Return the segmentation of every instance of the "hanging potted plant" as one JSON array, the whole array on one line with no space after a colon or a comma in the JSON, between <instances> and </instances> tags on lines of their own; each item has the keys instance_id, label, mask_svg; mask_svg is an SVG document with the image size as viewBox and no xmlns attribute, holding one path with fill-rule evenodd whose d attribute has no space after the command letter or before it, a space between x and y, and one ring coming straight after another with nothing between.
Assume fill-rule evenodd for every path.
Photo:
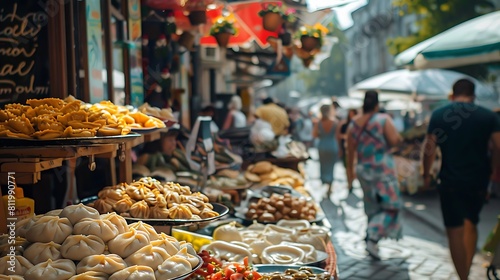
<instances>
[{"instance_id":1,"label":"hanging potted plant","mask_svg":"<svg viewBox=\"0 0 500 280\"><path fill-rule=\"evenodd\" d=\"M185 5L185 9L189 12L188 17L190 24L194 26L198 25L205 24L207 20L206 11L208 3L209 4L207 0L189 0Z\"/></svg>"},{"instance_id":2,"label":"hanging potted plant","mask_svg":"<svg viewBox=\"0 0 500 280\"><path fill-rule=\"evenodd\" d=\"M273 4L267 3L269 4L263 4L263 9L257 14L263 18L263 28L266 30L275 32L281 27L284 22L293 22L297 20L293 14L294 10L290 9L287 9L281 5L281 3L277 4Z\"/></svg>"},{"instance_id":3,"label":"hanging potted plant","mask_svg":"<svg viewBox=\"0 0 500 280\"><path fill-rule=\"evenodd\" d=\"M329 31L326 27L319 23L317 23L313 26L309 25L305 25L299 28L297 36L300 38L302 49L309 52L315 49L320 49L323 43L323 38L327 35Z\"/></svg>"},{"instance_id":4,"label":"hanging potted plant","mask_svg":"<svg viewBox=\"0 0 500 280\"><path fill-rule=\"evenodd\" d=\"M235 21L234 16L231 15L227 16L222 16L215 19L213 24L210 30L210 35L216 39L219 46L224 48L228 46L230 37L236 34L237 30L235 26Z\"/></svg>"}]
</instances>

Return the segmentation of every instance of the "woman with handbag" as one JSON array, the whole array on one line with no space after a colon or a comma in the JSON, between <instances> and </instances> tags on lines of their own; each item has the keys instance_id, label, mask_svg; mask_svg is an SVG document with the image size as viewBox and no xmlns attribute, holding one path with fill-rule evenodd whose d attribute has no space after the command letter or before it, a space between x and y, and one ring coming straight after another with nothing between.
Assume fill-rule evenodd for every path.
<instances>
[{"instance_id":1,"label":"woman with handbag","mask_svg":"<svg viewBox=\"0 0 500 280\"><path fill-rule=\"evenodd\" d=\"M390 238L399 239L402 234L399 213L402 203L395 166L395 161L389 150L401 142L401 138L388 114L378 113L379 109L378 93L374 91L367 91L365 95L362 114L354 118L349 126L347 136L347 164L348 186L351 190L353 181L357 176L364 194L364 207L368 220L366 239L366 249L373 258L379 259L377 242L383 238ZM358 164L354 167L355 158Z\"/></svg>"}]
</instances>

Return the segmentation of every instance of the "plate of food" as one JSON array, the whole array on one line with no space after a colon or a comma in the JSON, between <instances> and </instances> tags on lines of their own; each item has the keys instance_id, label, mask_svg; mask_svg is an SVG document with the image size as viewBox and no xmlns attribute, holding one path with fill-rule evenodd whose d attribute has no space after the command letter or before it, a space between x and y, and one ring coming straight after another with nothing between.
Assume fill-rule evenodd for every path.
<instances>
[{"instance_id":1,"label":"plate of food","mask_svg":"<svg viewBox=\"0 0 500 280\"><path fill-rule=\"evenodd\" d=\"M315 267L308 266L288 265L274 265L265 264L261 265L254 265L254 269L263 276L261 279L266 280L274 279L291 280L313 279L318 280L334 280L334 277L330 273L323 269Z\"/></svg>"},{"instance_id":2,"label":"plate of food","mask_svg":"<svg viewBox=\"0 0 500 280\"><path fill-rule=\"evenodd\" d=\"M84 146L102 144L110 144L121 143L129 141L141 136L135 133L130 133L125 135L102 136L84 137L73 137L59 138L45 139L23 138L2 137L0 140L1 145L5 147L7 146L11 147L26 146L58 146L65 145Z\"/></svg>"}]
</instances>

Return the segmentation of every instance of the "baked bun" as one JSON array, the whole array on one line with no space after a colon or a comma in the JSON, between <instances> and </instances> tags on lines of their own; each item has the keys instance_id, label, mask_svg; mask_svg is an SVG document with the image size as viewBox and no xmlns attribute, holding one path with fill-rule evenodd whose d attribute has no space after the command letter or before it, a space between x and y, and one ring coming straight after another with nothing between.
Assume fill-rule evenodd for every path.
<instances>
[{"instance_id":1,"label":"baked bun","mask_svg":"<svg viewBox=\"0 0 500 280\"><path fill-rule=\"evenodd\" d=\"M45 262L36 265L29 269L24 276L26 280L45 280L49 279L52 280L64 280L68 279L76 274L76 268L74 262L70 260L61 259L59 260L53 261L49 259Z\"/></svg>"},{"instance_id":2,"label":"baked bun","mask_svg":"<svg viewBox=\"0 0 500 280\"><path fill-rule=\"evenodd\" d=\"M259 161L261 162L257 162L250 171L250 172L254 173L258 175L262 174L269 173L272 171L273 166L271 162L267 161Z\"/></svg>"},{"instance_id":3,"label":"baked bun","mask_svg":"<svg viewBox=\"0 0 500 280\"><path fill-rule=\"evenodd\" d=\"M68 218L63 218L55 216L43 216L34 223L29 229L26 233L26 239L33 243L37 242L46 243L53 241L54 242L60 244L71 234L73 229L71 223Z\"/></svg>"},{"instance_id":4,"label":"baked bun","mask_svg":"<svg viewBox=\"0 0 500 280\"><path fill-rule=\"evenodd\" d=\"M78 235L78 234L87 235L93 235L98 237L106 242L114 238L118 235L118 231L111 221L107 220L103 220L99 218L95 219L91 218L84 218L74 225L73 234Z\"/></svg>"},{"instance_id":5,"label":"baked bun","mask_svg":"<svg viewBox=\"0 0 500 280\"><path fill-rule=\"evenodd\" d=\"M160 265L167 259L170 257L166 250L160 247L155 247L151 245L147 245L134 253L124 260L129 266L138 265L142 265L150 267L153 269L157 268Z\"/></svg>"},{"instance_id":6,"label":"baked bun","mask_svg":"<svg viewBox=\"0 0 500 280\"><path fill-rule=\"evenodd\" d=\"M33 267L32 263L22 256L15 256L13 260L12 261L11 256L7 256L0 258L0 274L7 275L18 275L23 276L29 269Z\"/></svg>"},{"instance_id":7,"label":"baked bun","mask_svg":"<svg viewBox=\"0 0 500 280\"><path fill-rule=\"evenodd\" d=\"M192 271L192 268L189 262L185 259L181 257L177 256L173 256L163 262L157 269L155 273L156 279L171 279L188 273Z\"/></svg>"},{"instance_id":8,"label":"baked bun","mask_svg":"<svg viewBox=\"0 0 500 280\"><path fill-rule=\"evenodd\" d=\"M108 280L108 274L102 272L88 271L87 272L75 275L68 280Z\"/></svg>"},{"instance_id":9,"label":"baked bun","mask_svg":"<svg viewBox=\"0 0 500 280\"><path fill-rule=\"evenodd\" d=\"M36 265L43 262L47 261L48 259L55 260L61 259L61 253L60 251L61 245L51 241L47 243L34 243L31 245L24 251L23 256L33 264Z\"/></svg>"},{"instance_id":10,"label":"baked bun","mask_svg":"<svg viewBox=\"0 0 500 280\"><path fill-rule=\"evenodd\" d=\"M73 260L75 261L79 261L88 256L102 254L105 249L105 243L99 237L92 235L71 235L65 240L60 249L61 250L61 254L64 258Z\"/></svg>"},{"instance_id":11,"label":"baked bun","mask_svg":"<svg viewBox=\"0 0 500 280\"><path fill-rule=\"evenodd\" d=\"M81 202L80 204L67 206L61 212L59 216L68 218L70 222L74 225L84 218L88 218L97 219L99 218L99 212L95 209L91 207L84 205Z\"/></svg>"},{"instance_id":12,"label":"baked bun","mask_svg":"<svg viewBox=\"0 0 500 280\"><path fill-rule=\"evenodd\" d=\"M154 270L150 267L141 265L135 265L126 268L115 273L109 277L109 280L156 280L155 274Z\"/></svg>"},{"instance_id":13,"label":"baked bun","mask_svg":"<svg viewBox=\"0 0 500 280\"><path fill-rule=\"evenodd\" d=\"M100 218L104 220L109 220L116 228L118 232L118 234L120 234L128 231L129 229L128 225L126 221L123 217L113 212L110 213L101 215Z\"/></svg>"},{"instance_id":14,"label":"baked bun","mask_svg":"<svg viewBox=\"0 0 500 280\"><path fill-rule=\"evenodd\" d=\"M129 225L129 229L135 229L139 232L143 232L149 236L150 241L154 241L159 239L159 236L154 227L141 221L135 223L133 223Z\"/></svg>"},{"instance_id":15,"label":"baked bun","mask_svg":"<svg viewBox=\"0 0 500 280\"><path fill-rule=\"evenodd\" d=\"M120 234L115 238L108 242L108 248L111 253L116 254L123 258L126 258L143 247L150 244L149 235L143 232L136 230L132 228L127 232Z\"/></svg>"},{"instance_id":16,"label":"baked bun","mask_svg":"<svg viewBox=\"0 0 500 280\"><path fill-rule=\"evenodd\" d=\"M127 267L125 261L119 256L115 254L104 255L95 255L89 256L85 258L78 263L77 270L77 274L88 272L86 271L102 272L110 275Z\"/></svg>"}]
</instances>

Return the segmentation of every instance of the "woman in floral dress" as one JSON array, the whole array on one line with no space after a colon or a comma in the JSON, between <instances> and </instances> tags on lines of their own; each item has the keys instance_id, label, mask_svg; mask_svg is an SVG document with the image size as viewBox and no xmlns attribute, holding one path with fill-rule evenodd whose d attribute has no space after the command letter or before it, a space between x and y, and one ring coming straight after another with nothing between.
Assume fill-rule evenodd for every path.
<instances>
[{"instance_id":1,"label":"woman in floral dress","mask_svg":"<svg viewBox=\"0 0 500 280\"><path fill-rule=\"evenodd\" d=\"M377 243L381 238L392 238L397 239L401 238L400 209L402 205L394 159L390 152L390 148L400 143L401 139L389 115L378 113L379 108L378 93L374 91L367 91L365 97L363 107L363 114L355 118L351 123L348 130L347 159L347 169L349 188L352 188L352 180L357 176L364 194L364 206L368 221L366 240L368 253L375 258L379 258ZM354 167L354 161L356 157L357 161L356 169Z\"/></svg>"}]
</instances>

